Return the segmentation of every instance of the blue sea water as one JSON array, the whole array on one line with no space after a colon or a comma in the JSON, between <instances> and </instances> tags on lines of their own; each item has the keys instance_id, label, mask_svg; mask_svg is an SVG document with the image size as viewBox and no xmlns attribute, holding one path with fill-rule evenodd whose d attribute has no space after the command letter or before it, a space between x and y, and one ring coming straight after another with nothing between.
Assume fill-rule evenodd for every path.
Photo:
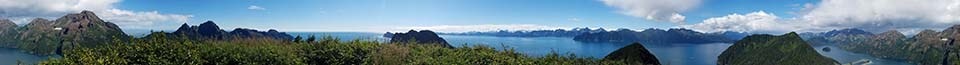
<instances>
[{"instance_id":1,"label":"blue sea water","mask_svg":"<svg viewBox=\"0 0 960 65\"><path fill-rule=\"evenodd\" d=\"M565 53L571 53L581 57L586 57L601 58L614 51L629 44L630 43L596 43L578 42L569 37L507 37L485 36L448 35L447 35L439 35L445 39L452 45L456 47L479 45L484 45L500 49L513 49L521 53L532 56L542 56L552 52ZM696 44L692 43L641 43L659 59L662 64L671 65L715 65L719 55L728 47L733 43L700 43ZM860 60L869 60L873 62L869 65L910 65L903 61L882 59L863 54L851 53L832 46L814 46L818 52L825 56L832 58L842 63L849 63ZM385 42L390 40L388 38L382 37L382 33L354 32L288 32L290 35L308 37L312 35L319 37L328 36L338 38L342 41L361 40L368 40ZM15 64L18 59L26 63L34 63L46 59L46 56L37 56L28 54L15 49L0 49L0 65L9 64ZM825 47L829 47L836 50L826 52L819 49Z\"/></svg>"},{"instance_id":2,"label":"blue sea water","mask_svg":"<svg viewBox=\"0 0 960 65\"><path fill-rule=\"evenodd\" d=\"M18 49L2 48L0 48L0 65L15 65L19 62L18 61L24 64L34 64L39 62L40 61L45 60L49 58L55 58L60 57L55 55L53 56L45 56L33 55L22 51Z\"/></svg>"}]
</instances>

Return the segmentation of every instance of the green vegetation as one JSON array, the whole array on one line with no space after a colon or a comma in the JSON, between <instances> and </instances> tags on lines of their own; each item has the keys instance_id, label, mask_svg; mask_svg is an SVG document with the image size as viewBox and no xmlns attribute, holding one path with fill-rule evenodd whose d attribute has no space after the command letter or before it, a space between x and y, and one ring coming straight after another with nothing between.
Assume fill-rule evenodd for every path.
<instances>
[{"instance_id":1,"label":"green vegetation","mask_svg":"<svg viewBox=\"0 0 960 65\"><path fill-rule=\"evenodd\" d=\"M119 65L142 64L180 65L211 64L240 65L302 65L306 64L315 65L350 65L361 64L368 65L372 64L393 65L401 64L404 65L530 65L534 64L539 65L596 65L600 64L607 65L612 64L621 65L625 64L617 61L605 61L589 58L580 58L572 55L568 56L564 56L556 53L547 55L543 57L530 57L516 52L511 49L499 50L485 46L467 46L459 48L449 48L436 45L387 43L383 43L376 41L362 41L358 40L350 41L338 41L338 39L330 37L320 38L312 42L308 41L298 43L287 40L265 39L254 38L234 39L230 41L200 41L188 40L184 38L176 38L181 36L151 35L146 38L134 39L129 39L130 43L122 43L125 41L118 41L101 46L68 50L64 50L63 58L51 59L44 61L38 64L45 65Z\"/></svg>"},{"instance_id":2,"label":"green vegetation","mask_svg":"<svg viewBox=\"0 0 960 65\"><path fill-rule=\"evenodd\" d=\"M605 60L621 60L624 62L634 64L656 65L660 65L659 60L642 45L643 44L637 43L631 43L631 44L625 47L619 49L607 55L604 59Z\"/></svg>"},{"instance_id":3,"label":"green vegetation","mask_svg":"<svg viewBox=\"0 0 960 65\"><path fill-rule=\"evenodd\" d=\"M830 58L821 55L815 51L815 49L801 39L795 32L791 32L780 36L766 35L754 35L748 36L737 42L732 46L725 50L719 57L718 64L721 65L836 65L840 63Z\"/></svg>"}]
</instances>

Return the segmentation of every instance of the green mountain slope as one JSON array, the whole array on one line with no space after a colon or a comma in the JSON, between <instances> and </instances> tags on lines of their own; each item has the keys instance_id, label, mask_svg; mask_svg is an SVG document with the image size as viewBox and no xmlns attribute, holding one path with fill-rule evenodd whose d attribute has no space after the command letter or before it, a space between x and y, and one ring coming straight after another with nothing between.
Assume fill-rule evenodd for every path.
<instances>
[{"instance_id":1,"label":"green mountain slope","mask_svg":"<svg viewBox=\"0 0 960 65\"><path fill-rule=\"evenodd\" d=\"M641 44L639 43L633 43L625 47L619 49L613 52L612 52L605 57L604 60L617 60L622 61L626 63L633 64L655 65L660 65L660 64L657 58Z\"/></svg>"},{"instance_id":2,"label":"green mountain slope","mask_svg":"<svg viewBox=\"0 0 960 65\"><path fill-rule=\"evenodd\" d=\"M718 64L721 65L835 65L840 63L830 58L821 55L815 51L815 49L801 39L798 34L794 32L791 32L780 36L766 35L754 35L748 36L737 42L724 51L718 58Z\"/></svg>"}]
</instances>

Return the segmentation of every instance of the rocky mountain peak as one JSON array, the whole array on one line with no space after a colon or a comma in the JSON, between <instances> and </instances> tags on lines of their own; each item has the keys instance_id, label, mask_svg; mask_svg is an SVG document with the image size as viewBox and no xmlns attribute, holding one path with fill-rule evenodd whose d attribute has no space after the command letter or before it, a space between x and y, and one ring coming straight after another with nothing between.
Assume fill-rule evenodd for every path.
<instances>
[{"instance_id":1,"label":"rocky mountain peak","mask_svg":"<svg viewBox=\"0 0 960 65\"><path fill-rule=\"evenodd\" d=\"M877 36L877 37L892 38L903 38L907 37L905 36L901 33L899 31L893 30L889 30L891 31L887 31L882 33Z\"/></svg>"},{"instance_id":2,"label":"rocky mountain peak","mask_svg":"<svg viewBox=\"0 0 960 65\"><path fill-rule=\"evenodd\" d=\"M118 26L110 22L106 22L98 17L96 14L90 11L83 11L79 13L73 13L65 15L52 21L40 18L34 19L29 23L23 27L18 28L17 40L13 41L22 41L22 44L29 44L46 45L50 48L60 48L67 49L85 47L91 47L110 43L116 41L110 41L117 39L127 39L132 38L124 33ZM40 51L39 54L53 54L53 51Z\"/></svg>"},{"instance_id":3,"label":"rocky mountain peak","mask_svg":"<svg viewBox=\"0 0 960 65\"><path fill-rule=\"evenodd\" d=\"M14 28L18 26L15 24L15 23L8 19L0 19L0 29Z\"/></svg>"},{"instance_id":4,"label":"rocky mountain peak","mask_svg":"<svg viewBox=\"0 0 960 65\"><path fill-rule=\"evenodd\" d=\"M197 30L201 35L206 36L221 36L219 35L225 33L225 31L224 31L216 24L212 21L208 21L203 23L198 26Z\"/></svg>"}]
</instances>

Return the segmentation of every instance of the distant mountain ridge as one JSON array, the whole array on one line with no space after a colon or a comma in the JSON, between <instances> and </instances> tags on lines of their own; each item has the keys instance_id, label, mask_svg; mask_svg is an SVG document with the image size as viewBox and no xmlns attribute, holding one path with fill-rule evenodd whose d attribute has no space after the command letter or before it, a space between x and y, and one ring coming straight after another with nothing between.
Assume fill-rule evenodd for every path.
<instances>
[{"instance_id":1,"label":"distant mountain ridge","mask_svg":"<svg viewBox=\"0 0 960 65\"><path fill-rule=\"evenodd\" d=\"M511 37L572 37L585 33L605 32L606 30L602 28L595 29L591 29L587 27L583 27L585 28L574 28L569 30L565 29L547 30L539 30L519 31L513 31L505 30L486 32L475 32L455 33L439 33L437 34L444 35L471 35L490 36Z\"/></svg>"},{"instance_id":2,"label":"distant mountain ridge","mask_svg":"<svg viewBox=\"0 0 960 65\"><path fill-rule=\"evenodd\" d=\"M272 29L265 31L260 31L252 29L242 28L236 28L229 32L223 30L219 28L219 26L212 21L208 21L196 26L190 26L185 23L180 26L177 30L171 33L155 33L148 35L144 38L150 38L150 36L156 36L159 34L170 36L185 36L188 38L198 40L227 40L243 38L266 38L280 40L293 40L294 37L284 32L280 32L276 30Z\"/></svg>"},{"instance_id":3,"label":"distant mountain ridge","mask_svg":"<svg viewBox=\"0 0 960 65\"><path fill-rule=\"evenodd\" d=\"M579 35L574 37L574 40L584 42L634 42L657 43L703 43L726 42L731 42L735 41L740 38L735 37L744 37L736 35L747 35L744 33L703 33L687 29L671 29L667 30L655 29L647 29L643 31L639 32L627 29L619 29L615 31L604 32L588 33Z\"/></svg>"},{"instance_id":4,"label":"distant mountain ridge","mask_svg":"<svg viewBox=\"0 0 960 65\"><path fill-rule=\"evenodd\" d=\"M868 38L875 36L873 35L875 34L859 29L850 28L848 29L843 29L827 31L828 32L813 33L807 32L809 33L802 33L800 34L802 38L806 41L816 46L823 45L834 45L850 43L856 43L868 40Z\"/></svg>"}]
</instances>

